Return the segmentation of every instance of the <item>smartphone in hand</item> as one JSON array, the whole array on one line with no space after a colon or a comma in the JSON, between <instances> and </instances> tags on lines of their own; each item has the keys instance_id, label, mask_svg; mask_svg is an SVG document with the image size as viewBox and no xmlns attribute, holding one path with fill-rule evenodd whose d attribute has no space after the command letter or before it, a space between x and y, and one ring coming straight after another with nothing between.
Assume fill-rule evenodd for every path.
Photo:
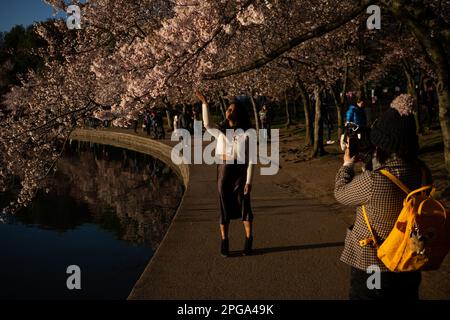
<instances>
[{"instance_id":1,"label":"smartphone in hand","mask_svg":"<svg viewBox=\"0 0 450 320\"><path fill-rule=\"evenodd\" d=\"M359 139L356 137L349 137L348 140L347 144L350 152L350 157L354 157L358 152L359 148Z\"/></svg>"}]
</instances>

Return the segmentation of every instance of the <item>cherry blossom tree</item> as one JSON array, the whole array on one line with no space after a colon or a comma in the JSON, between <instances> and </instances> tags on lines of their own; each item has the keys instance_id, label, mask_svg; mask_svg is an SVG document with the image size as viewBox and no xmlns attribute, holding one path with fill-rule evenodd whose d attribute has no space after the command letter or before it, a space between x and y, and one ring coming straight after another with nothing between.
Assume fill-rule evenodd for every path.
<instances>
[{"instance_id":1,"label":"cherry blossom tree","mask_svg":"<svg viewBox=\"0 0 450 320\"><path fill-rule=\"evenodd\" d=\"M161 103L170 105L194 102L193 88L201 88L208 96L222 98L223 91L230 95L245 93L253 97L256 93L282 98L284 94L297 88L305 104L309 93L316 96L316 123L314 127L314 153L321 150L320 115L320 91L333 89L345 92L350 70L361 66L362 56L356 39L367 16L366 7L375 3L407 27L416 42L415 48L422 48L437 78L440 103L440 120L443 133L447 166L450 172L449 74L447 42L449 44L448 3L439 1L373 0L350 1L324 0L295 1L289 0L143 0L139 1L119 0L92 0L83 4L78 2L81 9L81 29L68 30L65 20L56 20L50 25L38 25L35 30L49 44L41 54L45 61L44 71L26 74L21 86L13 88L3 99L9 110L2 117L3 130L0 134L0 188L7 188L13 175L20 177L22 189L18 199L19 204L27 204L42 185L43 177L51 172L71 131L90 117L110 120L114 126L127 127L136 119L146 106ZM65 0L45 0L57 10L66 10ZM406 49L409 42L398 44ZM361 85L365 77L360 77Z\"/></svg>"},{"instance_id":2,"label":"cherry blossom tree","mask_svg":"<svg viewBox=\"0 0 450 320\"><path fill-rule=\"evenodd\" d=\"M439 118L443 137L446 166L450 174L450 81L449 77L450 72L448 47L450 34L450 26L449 19L450 5L447 1L429 0L431 1L382 0L378 1L359 1L360 7L353 8L344 18L328 20L326 24L311 31L299 32L298 35L283 42L274 47L262 56L254 57L250 62L216 72L207 77L211 79L225 77L258 68L288 52L302 43L309 39L322 36L330 31L340 27L347 21L356 17L362 13L361 8L365 8L370 4L379 4L382 9L391 14L408 28L423 50L427 59L430 63L429 67L433 68L438 82L437 88L439 99Z\"/></svg>"}]
</instances>

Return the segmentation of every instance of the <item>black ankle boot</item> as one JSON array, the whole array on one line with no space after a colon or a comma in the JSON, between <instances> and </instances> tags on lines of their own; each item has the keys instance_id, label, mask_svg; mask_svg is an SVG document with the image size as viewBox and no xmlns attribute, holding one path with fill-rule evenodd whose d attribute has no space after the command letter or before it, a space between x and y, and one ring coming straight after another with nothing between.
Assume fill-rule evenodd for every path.
<instances>
[{"instance_id":1,"label":"black ankle boot","mask_svg":"<svg viewBox=\"0 0 450 320\"><path fill-rule=\"evenodd\" d=\"M225 257L228 257L229 253L229 239L222 239L221 244L221 255Z\"/></svg>"},{"instance_id":2,"label":"black ankle boot","mask_svg":"<svg viewBox=\"0 0 450 320\"><path fill-rule=\"evenodd\" d=\"M253 236L250 236L248 239L247 236L245 240L244 251L244 255L251 255L252 253L252 248Z\"/></svg>"}]
</instances>

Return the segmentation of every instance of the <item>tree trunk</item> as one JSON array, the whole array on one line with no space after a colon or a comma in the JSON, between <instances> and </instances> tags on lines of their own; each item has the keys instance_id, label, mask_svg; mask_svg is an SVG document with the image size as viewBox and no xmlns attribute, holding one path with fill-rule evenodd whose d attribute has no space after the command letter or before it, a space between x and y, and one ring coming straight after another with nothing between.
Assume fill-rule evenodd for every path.
<instances>
[{"instance_id":1,"label":"tree trunk","mask_svg":"<svg viewBox=\"0 0 450 320\"><path fill-rule=\"evenodd\" d=\"M224 121L226 118L226 110L227 108L224 97L223 97L222 93L218 93L219 98L220 102L220 108Z\"/></svg>"},{"instance_id":2,"label":"tree trunk","mask_svg":"<svg viewBox=\"0 0 450 320\"><path fill-rule=\"evenodd\" d=\"M294 99L292 103L293 104L292 107L292 118L294 121L295 122L297 118L297 99Z\"/></svg>"},{"instance_id":3,"label":"tree trunk","mask_svg":"<svg viewBox=\"0 0 450 320\"><path fill-rule=\"evenodd\" d=\"M414 113L416 123L417 134L423 133L423 129L421 121L421 113L420 98L418 92L415 87L414 75L412 70L408 62L403 59L402 58L402 63L404 72L407 82L407 92L414 97L416 104L416 110Z\"/></svg>"},{"instance_id":4,"label":"tree trunk","mask_svg":"<svg viewBox=\"0 0 450 320\"><path fill-rule=\"evenodd\" d=\"M361 23L360 22L358 29L358 47L360 57L365 55L365 35L367 32L367 27L365 21ZM358 58L358 76L359 88L359 92L357 96L359 95L359 98L364 99L366 95L365 90L364 71L364 65L362 60Z\"/></svg>"},{"instance_id":5,"label":"tree trunk","mask_svg":"<svg viewBox=\"0 0 450 320\"><path fill-rule=\"evenodd\" d=\"M314 141L312 132L311 127L311 111L309 98L305 87L300 83L298 83L301 97L303 105L305 118L305 145L308 146L312 146Z\"/></svg>"},{"instance_id":6,"label":"tree trunk","mask_svg":"<svg viewBox=\"0 0 450 320\"><path fill-rule=\"evenodd\" d=\"M449 79L450 69L448 64L448 60L445 60L445 65L441 65L441 67L437 67L440 71L437 71L438 77L437 91L439 102L439 120L442 132L442 136L444 144L444 152L446 167L450 177L450 90L449 92L450 84L450 77Z\"/></svg>"},{"instance_id":7,"label":"tree trunk","mask_svg":"<svg viewBox=\"0 0 450 320\"><path fill-rule=\"evenodd\" d=\"M437 85L437 92L439 100L439 119L441 127L444 146L444 150L445 162L447 170L450 176L450 71L449 58L446 53L439 35L431 36L429 30L420 24L420 20L412 16L405 10L404 6L407 6L401 1L394 1L390 8L394 15L399 19L404 22L406 25L425 49L431 61L433 62L438 80Z\"/></svg>"},{"instance_id":8,"label":"tree trunk","mask_svg":"<svg viewBox=\"0 0 450 320\"><path fill-rule=\"evenodd\" d=\"M165 100L167 101L163 101L164 105L165 105L165 109L168 125L169 130L173 130L173 121L171 113L172 107L169 101Z\"/></svg>"},{"instance_id":9,"label":"tree trunk","mask_svg":"<svg viewBox=\"0 0 450 320\"><path fill-rule=\"evenodd\" d=\"M315 102L315 109L314 132L314 141L313 152L312 157L316 157L320 156L324 154L323 141L323 122L321 116L321 105L322 103L321 98L322 88L314 88Z\"/></svg>"},{"instance_id":10,"label":"tree trunk","mask_svg":"<svg viewBox=\"0 0 450 320\"><path fill-rule=\"evenodd\" d=\"M292 125L291 116L290 117L289 103L288 98L287 91L285 91L285 102L286 118L286 127L290 127L288 126Z\"/></svg>"},{"instance_id":11,"label":"tree trunk","mask_svg":"<svg viewBox=\"0 0 450 320\"><path fill-rule=\"evenodd\" d=\"M250 91L250 98L253 109L253 111L255 122L256 131L259 132L259 123L258 112L256 102L253 95L253 91Z\"/></svg>"},{"instance_id":12,"label":"tree trunk","mask_svg":"<svg viewBox=\"0 0 450 320\"><path fill-rule=\"evenodd\" d=\"M172 117L170 111L171 110L166 109L166 115L168 124L168 128L171 130L173 130L173 122Z\"/></svg>"},{"instance_id":13,"label":"tree trunk","mask_svg":"<svg viewBox=\"0 0 450 320\"><path fill-rule=\"evenodd\" d=\"M346 64L342 90L340 94L339 99L340 110L338 116L338 136L339 140L340 138L343 133L344 124L343 113L345 112L346 102L346 93L349 80L349 68L347 62ZM339 118L341 119L339 122Z\"/></svg>"},{"instance_id":14,"label":"tree trunk","mask_svg":"<svg viewBox=\"0 0 450 320\"><path fill-rule=\"evenodd\" d=\"M339 140L343 132L343 127L342 106L343 104L339 103L341 102L337 100L336 95L333 89L331 87L330 92L334 103L336 107L337 121L337 135Z\"/></svg>"}]
</instances>

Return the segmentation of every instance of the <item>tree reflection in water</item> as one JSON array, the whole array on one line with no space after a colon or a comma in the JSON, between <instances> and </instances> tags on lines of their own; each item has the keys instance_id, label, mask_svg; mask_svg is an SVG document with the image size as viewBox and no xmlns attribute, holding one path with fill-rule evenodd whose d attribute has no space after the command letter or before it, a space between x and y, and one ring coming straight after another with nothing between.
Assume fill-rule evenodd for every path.
<instances>
[{"instance_id":1,"label":"tree reflection in water","mask_svg":"<svg viewBox=\"0 0 450 320\"><path fill-rule=\"evenodd\" d=\"M149 156L108 146L74 142L66 151L63 157L58 163L56 172L47 178L48 188L40 191L30 206L20 211L13 217L8 217L6 224L0 224L0 280L1 286L0 299L125 299L142 273L164 236L180 202L183 192L183 186L174 172L162 162ZM82 290L67 290L66 281L68 276L66 272L67 267L76 264L82 271ZM11 195L0 194L0 205L8 204Z\"/></svg>"},{"instance_id":2,"label":"tree reflection in water","mask_svg":"<svg viewBox=\"0 0 450 320\"><path fill-rule=\"evenodd\" d=\"M57 165L57 170L54 175L48 178L48 189L40 191L32 205L18 213L17 218L21 223L38 225L43 228L63 232L74 228L85 223L94 223L104 229L114 232L119 239L137 244L148 244L155 250L163 238L169 226L183 195L183 187L179 179L169 166L150 156L135 152L103 145L79 142L73 142Z\"/></svg>"}]
</instances>

